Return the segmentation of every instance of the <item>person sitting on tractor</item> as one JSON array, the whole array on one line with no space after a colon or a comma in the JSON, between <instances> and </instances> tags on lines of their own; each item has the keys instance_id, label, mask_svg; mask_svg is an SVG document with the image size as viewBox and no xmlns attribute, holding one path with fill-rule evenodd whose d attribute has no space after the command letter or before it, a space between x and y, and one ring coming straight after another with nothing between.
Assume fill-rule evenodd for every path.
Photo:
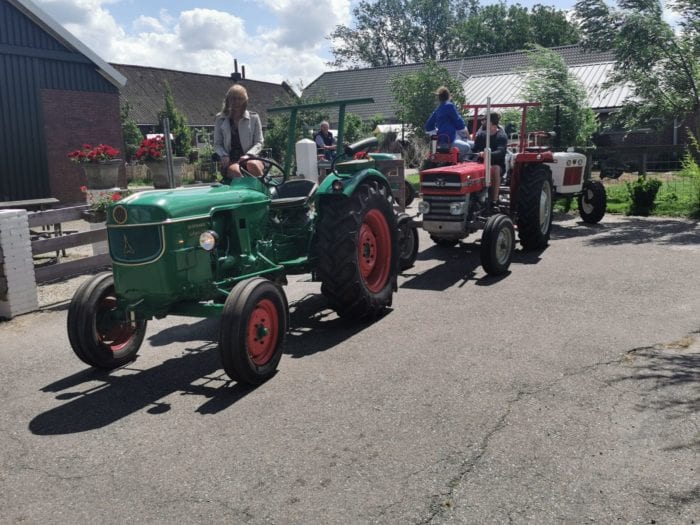
<instances>
[{"instance_id":1,"label":"person sitting on tractor","mask_svg":"<svg viewBox=\"0 0 700 525\"><path fill-rule=\"evenodd\" d=\"M242 85L234 84L226 94L221 112L216 116L214 128L214 146L215 152L218 156L222 172L225 178L230 179L242 176L239 163L247 155L258 155L262 149L264 141L262 131L261 121L257 113L247 110L248 96L247 91ZM246 162L245 169L252 175L258 177L262 175L264 167L261 161L254 160Z\"/></svg>"},{"instance_id":2,"label":"person sitting on tractor","mask_svg":"<svg viewBox=\"0 0 700 525\"><path fill-rule=\"evenodd\" d=\"M439 101L439 105L433 112L427 121L424 127L425 131L438 136L438 147L458 147L460 154L460 161L471 151L471 146L465 141L458 138L467 133L465 122L451 99L450 93L447 87L442 86L435 91Z\"/></svg>"},{"instance_id":3,"label":"person sitting on tractor","mask_svg":"<svg viewBox=\"0 0 700 525\"><path fill-rule=\"evenodd\" d=\"M320 128L319 132L315 135L314 140L318 149L324 156L326 160L331 161L336 150L336 140L332 133L329 130L329 123L326 121L322 121L319 126Z\"/></svg>"},{"instance_id":4,"label":"person sitting on tractor","mask_svg":"<svg viewBox=\"0 0 700 525\"><path fill-rule=\"evenodd\" d=\"M494 212L499 209L498 204L501 175L506 171L505 164L508 140L504 130L499 126L500 116L497 112L491 112L489 120L488 129L490 134L489 145L491 152L491 171L490 175L491 179L490 194L491 206ZM479 158L483 159L485 154L486 142L487 123L485 121L483 125L476 134L473 152L478 154Z\"/></svg>"}]
</instances>

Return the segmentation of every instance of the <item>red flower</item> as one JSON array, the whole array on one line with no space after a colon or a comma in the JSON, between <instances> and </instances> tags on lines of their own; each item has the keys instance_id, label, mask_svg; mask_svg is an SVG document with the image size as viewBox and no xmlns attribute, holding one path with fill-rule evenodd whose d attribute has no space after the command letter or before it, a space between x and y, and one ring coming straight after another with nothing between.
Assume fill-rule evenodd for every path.
<instances>
[{"instance_id":1,"label":"red flower","mask_svg":"<svg viewBox=\"0 0 700 525\"><path fill-rule=\"evenodd\" d=\"M81 149L72 151L68 153L68 158L72 161L78 163L84 163L91 162L96 163L111 160L117 157L120 151L108 145L100 144L94 147L89 144L83 144Z\"/></svg>"},{"instance_id":2,"label":"red flower","mask_svg":"<svg viewBox=\"0 0 700 525\"><path fill-rule=\"evenodd\" d=\"M135 156L139 161L158 160L162 160L165 155L165 142L162 136L142 140L139 149L136 151Z\"/></svg>"}]
</instances>

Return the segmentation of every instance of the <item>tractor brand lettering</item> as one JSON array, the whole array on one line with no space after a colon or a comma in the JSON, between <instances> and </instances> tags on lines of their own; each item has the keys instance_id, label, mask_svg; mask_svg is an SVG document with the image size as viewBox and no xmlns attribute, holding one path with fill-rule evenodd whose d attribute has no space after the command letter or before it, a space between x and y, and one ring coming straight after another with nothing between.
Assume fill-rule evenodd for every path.
<instances>
[{"instance_id":1,"label":"tractor brand lettering","mask_svg":"<svg viewBox=\"0 0 700 525\"><path fill-rule=\"evenodd\" d=\"M199 223L187 224L187 232L188 236L196 236L198 237L201 233L207 229L207 222L197 222Z\"/></svg>"},{"instance_id":2,"label":"tractor brand lettering","mask_svg":"<svg viewBox=\"0 0 700 525\"><path fill-rule=\"evenodd\" d=\"M123 237L123 254L126 255L131 255L135 254L135 250L130 244L127 238L126 234L124 234Z\"/></svg>"}]
</instances>

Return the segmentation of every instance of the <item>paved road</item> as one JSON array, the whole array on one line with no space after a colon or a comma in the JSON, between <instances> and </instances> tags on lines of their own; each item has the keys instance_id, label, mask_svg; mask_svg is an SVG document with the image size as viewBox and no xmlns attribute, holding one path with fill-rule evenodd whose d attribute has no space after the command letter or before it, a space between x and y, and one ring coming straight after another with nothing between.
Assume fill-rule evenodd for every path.
<instances>
[{"instance_id":1,"label":"paved road","mask_svg":"<svg viewBox=\"0 0 700 525\"><path fill-rule=\"evenodd\" d=\"M253 391L228 382L219 366L216 321L173 317L150 323L146 343L136 363L107 375L88 370L71 354L65 331L65 303L0 324L0 523L431 523L696 523L700 515L700 428L700 226L685 221L617 218L589 228L572 219L556 222L550 247L541 253L516 253L509 276L489 279L479 266L478 248L473 243L445 251L424 238L416 267L402 277L392 310L373 325L348 326L327 309L316 284L302 278L286 287L292 306L292 329L278 375Z\"/></svg>"}]
</instances>

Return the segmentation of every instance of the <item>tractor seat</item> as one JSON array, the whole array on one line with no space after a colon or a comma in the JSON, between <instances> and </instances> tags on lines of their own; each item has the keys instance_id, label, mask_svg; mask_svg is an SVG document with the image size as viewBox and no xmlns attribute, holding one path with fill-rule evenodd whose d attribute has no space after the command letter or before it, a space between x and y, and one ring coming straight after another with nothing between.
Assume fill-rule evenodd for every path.
<instances>
[{"instance_id":1,"label":"tractor seat","mask_svg":"<svg viewBox=\"0 0 700 525\"><path fill-rule=\"evenodd\" d=\"M297 179L288 181L271 189L271 206L276 207L298 206L305 205L309 199L313 197L319 187L314 181L306 179Z\"/></svg>"}]
</instances>

